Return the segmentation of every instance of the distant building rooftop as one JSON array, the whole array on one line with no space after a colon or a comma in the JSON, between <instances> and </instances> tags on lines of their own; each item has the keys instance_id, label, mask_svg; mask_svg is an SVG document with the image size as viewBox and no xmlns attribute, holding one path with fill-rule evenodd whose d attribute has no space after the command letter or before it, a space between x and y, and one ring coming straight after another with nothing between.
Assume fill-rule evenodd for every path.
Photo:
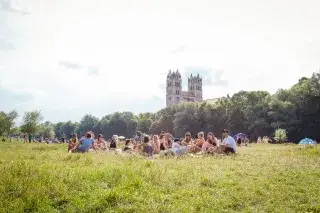
<instances>
[{"instance_id":1,"label":"distant building rooftop","mask_svg":"<svg viewBox=\"0 0 320 213\"><path fill-rule=\"evenodd\" d=\"M187 91L182 91L182 96L187 97L194 97L196 96L192 93Z\"/></svg>"},{"instance_id":2,"label":"distant building rooftop","mask_svg":"<svg viewBox=\"0 0 320 213\"><path fill-rule=\"evenodd\" d=\"M206 102L214 103L221 99L221 96L220 98L215 98L203 100Z\"/></svg>"}]
</instances>

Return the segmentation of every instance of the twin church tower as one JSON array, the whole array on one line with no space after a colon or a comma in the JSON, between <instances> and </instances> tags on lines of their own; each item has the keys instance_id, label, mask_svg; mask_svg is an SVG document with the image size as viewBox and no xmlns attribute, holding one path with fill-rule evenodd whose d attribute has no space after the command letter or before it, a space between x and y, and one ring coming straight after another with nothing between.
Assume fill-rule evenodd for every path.
<instances>
[{"instance_id":1,"label":"twin church tower","mask_svg":"<svg viewBox=\"0 0 320 213\"><path fill-rule=\"evenodd\" d=\"M202 77L199 76L199 74L196 76L191 75L188 79L188 91L182 91L182 80L181 75L178 70L174 71L169 70L169 73L167 74L166 87L166 105L167 107L171 105L177 104L182 101L195 102L199 102L203 101L202 81Z\"/></svg>"}]
</instances>

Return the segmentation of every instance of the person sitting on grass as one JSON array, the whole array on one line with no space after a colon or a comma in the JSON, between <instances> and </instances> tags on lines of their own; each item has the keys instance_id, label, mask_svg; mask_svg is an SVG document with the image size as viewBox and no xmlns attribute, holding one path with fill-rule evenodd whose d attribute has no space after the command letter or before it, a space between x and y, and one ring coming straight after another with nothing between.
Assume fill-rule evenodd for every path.
<instances>
[{"instance_id":1,"label":"person sitting on grass","mask_svg":"<svg viewBox=\"0 0 320 213\"><path fill-rule=\"evenodd\" d=\"M68 148L68 152L73 149L77 147L78 143L78 140L77 135L75 132L72 136L72 137L69 141Z\"/></svg>"},{"instance_id":2,"label":"person sitting on grass","mask_svg":"<svg viewBox=\"0 0 320 213\"><path fill-rule=\"evenodd\" d=\"M257 144L263 143L262 142L262 140L260 136L259 136L257 140Z\"/></svg>"},{"instance_id":3,"label":"person sitting on grass","mask_svg":"<svg viewBox=\"0 0 320 213\"><path fill-rule=\"evenodd\" d=\"M158 154L160 151L160 141L158 135L154 135L153 138L152 142L153 152L154 154Z\"/></svg>"},{"instance_id":4,"label":"person sitting on grass","mask_svg":"<svg viewBox=\"0 0 320 213\"><path fill-rule=\"evenodd\" d=\"M91 134L90 133L86 133L86 137L81 139L77 146L70 150L69 152L76 152L83 153L88 152L90 148L93 148L97 153L96 147L95 149L94 141L91 137Z\"/></svg>"},{"instance_id":5,"label":"person sitting on grass","mask_svg":"<svg viewBox=\"0 0 320 213\"><path fill-rule=\"evenodd\" d=\"M236 153L236 143L234 139L230 136L229 135L229 131L225 129L223 131L223 136L224 140L223 138L222 151L223 151L228 154L231 153L233 154Z\"/></svg>"},{"instance_id":6,"label":"person sitting on grass","mask_svg":"<svg viewBox=\"0 0 320 213\"><path fill-rule=\"evenodd\" d=\"M112 139L111 140L110 147L109 145L110 149L116 149L117 147L118 140L118 136L117 135L113 135Z\"/></svg>"},{"instance_id":7,"label":"person sitting on grass","mask_svg":"<svg viewBox=\"0 0 320 213\"><path fill-rule=\"evenodd\" d=\"M197 153L201 151L202 149L203 144L205 143L204 134L203 132L199 132L198 135L198 139L197 137L196 143L189 148L189 152L193 153Z\"/></svg>"},{"instance_id":8,"label":"person sitting on grass","mask_svg":"<svg viewBox=\"0 0 320 213\"><path fill-rule=\"evenodd\" d=\"M199 148L203 148L202 147L205 142L204 136L204 132L200 132L198 135L198 138L196 142L196 146L198 146Z\"/></svg>"},{"instance_id":9,"label":"person sitting on grass","mask_svg":"<svg viewBox=\"0 0 320 213\"><path fill-rule=\"evenodd\" d=\"M131 144L131 140L130 139L126 139L125 146L123 150L124 152L128 151L132 151Z\"/></svg>"},{"instance_id":10,"label":"person sitting on grass","mask_svg":"<svg viewBox=\"0 0 320 213\"><path fill-rule=\"evenodd\" d=\"M180 156L186 153L188 148L187 146L181 146L180 143L180 139L174 139L174 143L173 141L171 151L176 155Z\"/></svg>"},{"instance_id":11,"label":"person sitting on grass","mask_svg":"<svg viewBox=\"0 0 320 213\"><path fill-rule=\"evenodd\" d=\"M185 135L185 137L181 144L183 146L191 146L193 143L193 141L191 137L191 133L189 132L188 131Z\"/></svg>"},{"instance_id":12,"label":"person sitting on grass","mask_svg":"<svg viewBox=\"0 0 320 213\"><path fill-rule=\"evenodd\" d=\"M160 134L159 140L160 142L160 151L164 151L168 150L168 146L167 142L164 137L164 134Z\"/></svg>"},{"instance_id":13,"label":"person sitting on grass","mask_svg":"<svg viewBox=\"0 0 320 213\"><path fill-rule=\"evenodd\" d=\"M137 152L138 154L139 150L139 147L140 149L139 144L134 138L134 141L132 141L132 151Z\"/></svg>"},{"instance_id":14,"label":"person sitting on grass","mask_svg":"<svg viewBox=\"0 0 320 213\"><path fill-rule=\"evenodd\" d=\"M149 157L153 156L153 151L152 147L150 143L150 140L148 135L145 135L143 138L143 143L141 145L142 150L142 154L147 156Z\"/></svg>"},{"instance_id":15,"label":"person sitting on grass","mask_svg":"<svg viewBox=\"0 0 320 213\"><path fill-rule=\"evenodd\" d=\"M97 150L107 150L107 148L106 143L101 134L99 134L95 144Z\"/></svg>"},{"instance_id":16,"label":"person sitting on grass","mask_svg":"<svg viewBox=\"0 0 320 213\"><path fill-rule=\"evenodd\" d=\"M173 136L169 133L165 133L164 138L164 139L166 142L167 147L170 148L172 147Z\"/></svg>"},{"instance_id":17,"label":"person sitting on grass","mask_svg":"<svg viewBox=\"0 0 320 213\"><path fill-rule=\"evenodd\" d=\"M237 142L237 146L241 146L242 140L240 137L238 137Z\"/></svg>"},{"instance_id":18,"label":"person sitting on grass","mask_svg":"<svg viewBox=\"0 0 320 213\"><path fill-rule=\"evenodd\" d=\"M94 141L95 137L95 136L93 132L91 131L88 132L91 134L91 137Z\"/></svg>"},{"instance_id":19,"label":"person sitting on grass","mask_svg":"<svg viewBox=\"0 0 320 213\"><path fill-rule=\"evenodd\" d=\"M209 132L207 136L207 141L203 144L202 148L202 152L207 153L213 153L217 150L218 146L217 138L215 138L212 132Z\"/></svg>"}]
</instances>

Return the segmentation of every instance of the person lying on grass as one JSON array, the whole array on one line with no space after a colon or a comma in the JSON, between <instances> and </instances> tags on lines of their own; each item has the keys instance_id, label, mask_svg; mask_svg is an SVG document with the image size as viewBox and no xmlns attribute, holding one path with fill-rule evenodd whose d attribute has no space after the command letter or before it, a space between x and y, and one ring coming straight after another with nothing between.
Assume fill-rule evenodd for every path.
<instances>
[{"instance_id":1,"label":"person lying on grass","mask_svg":"<svg viewBox=\"0 0 320 213\"><path fill-rule=\"evenodd\" d=\"M91 134L90 133L86 133L86 137L81 139L80 140L80 141L77 146L72 149L68 152L72 153L70 152L76 152L83 153L88 152L90 148L93 148L97 153L96 147L95 149L94 139L91 138Z\"/></svg>"},{"instance_id":2,"label":"person lying on grass","mask_svg":"<svg viewBox=\"0 0 320 213\"><path fill-rule=\"evenodd\" d=\"M78 143L78 140L77 135L75 132L72 136L72 137L69 141L68 147L68 151L69 153L71 149L72 150L77 147Z\"/></svg>"}]
</instances>

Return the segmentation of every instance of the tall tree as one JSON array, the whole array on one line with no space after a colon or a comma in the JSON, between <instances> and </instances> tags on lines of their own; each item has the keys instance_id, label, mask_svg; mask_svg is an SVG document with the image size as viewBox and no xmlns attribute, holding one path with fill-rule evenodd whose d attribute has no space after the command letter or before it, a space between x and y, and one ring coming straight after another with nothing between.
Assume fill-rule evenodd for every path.
<instances>
[{"instance_id":1,"label":"tall tree","mask_svg":"<svg viewBox=\"0 0 320 213\"><path fill-rule=\"evenodd\" d=\"M12 131L14 127L15 123L15 121L18 117L18 113L14 110L7 113L6 113L2 111L0 113L0 136L6 134L10 134Z\"/></svg>"},{"instance_id":2,"label":"tall tree","mask_svg":"<svg viewBox=\"0 0 320 213\"><path fill-rule=\"evenodd\" d=\"M100 130L99 122L99 118L96 117L90 114L87 114L81 119L80 124L80 130L82 134L88 131L92 131L96 133L98 133L102 130Z\"/></svg>"},{"instance_id":3,"label":"tall tree","mask_svg":"<svg viewBox=\"0 0 320 213\"><path fill-rule=\"evenodd\" d=\"M76 124L70 121L68 121L64 123L60 126L60 131L58 131L62 134L63 133L67 135L68 137L69 135L74 133L77 126L76 125Z\"/></svg>"},{"instance_id":4,"label":"tall tree","mask_svg":"<svg viewBox=\"0 0 320 213\"><path fill-rule=\"evenodd\" d=\"M21 127L22 132L33 134L35 134L39 129L39 125L43 118L40 111L34 110L36 111L27 112L24 114L23 119L23 124Z\"/></svg>"},{"instance_id":5,"label":"tall tree","mask_svg":"<svg viewBox=\"0 0 320 213\"><path fill-rule=\"evenodd\" d=\"M54 126L54 125L49 122L44 122L46 123L40 124L39 132L39 136L40 135L45 138L49 138L51 139L55 137Z\"/></svg>"}]
</instances>

